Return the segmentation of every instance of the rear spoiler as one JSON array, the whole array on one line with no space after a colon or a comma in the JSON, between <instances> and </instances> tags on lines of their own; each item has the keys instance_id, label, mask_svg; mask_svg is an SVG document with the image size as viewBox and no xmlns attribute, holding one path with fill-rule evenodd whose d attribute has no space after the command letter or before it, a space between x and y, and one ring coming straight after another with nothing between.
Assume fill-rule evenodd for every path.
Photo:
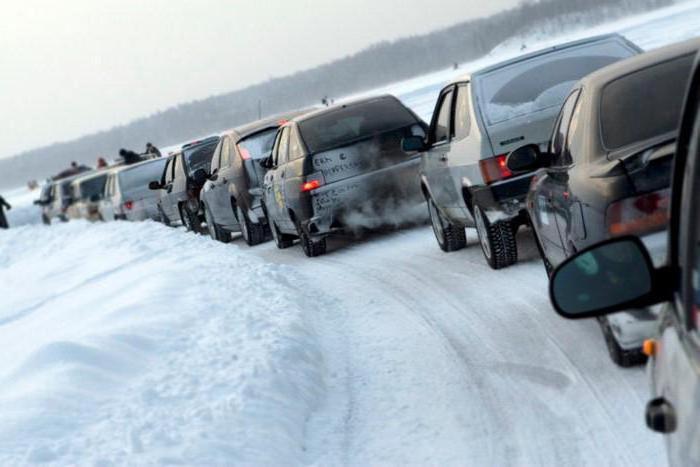
<instances>
[{"instance_id":1,"label":"rear spoiler","mask_svg":"<svg viewBox=\"0 0 700 467\"><path fill-rule=\"evenodd\" d=\"M632 174L647 167L650 162L674 156L676 152L676 140L673 139L626 155L603 164L591 173L591 178L603 178L613 176L618 176L628 174Z\"/></svg>"}]
</instances>

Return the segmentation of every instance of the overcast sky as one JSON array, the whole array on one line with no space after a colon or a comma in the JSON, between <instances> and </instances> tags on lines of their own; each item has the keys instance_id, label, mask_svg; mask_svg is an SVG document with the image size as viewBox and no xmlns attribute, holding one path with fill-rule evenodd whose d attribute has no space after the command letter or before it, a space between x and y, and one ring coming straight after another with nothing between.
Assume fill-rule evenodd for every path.
<instances>
[{"instance_id":1,"label":"overcast sky","mask_svg":"<svg viewBox=\"0 0 700 467\"><path fill-rule=\"evenodd\" d=\"M313 66L359 50L373 43L426 32L471 18L488 15L517 4L517 0L105 0L20 0L3 2L0 34L0 158L55 141L67 140L162 110L176 104L234 90L256 82Z\"/></svg>"}]
</instances>

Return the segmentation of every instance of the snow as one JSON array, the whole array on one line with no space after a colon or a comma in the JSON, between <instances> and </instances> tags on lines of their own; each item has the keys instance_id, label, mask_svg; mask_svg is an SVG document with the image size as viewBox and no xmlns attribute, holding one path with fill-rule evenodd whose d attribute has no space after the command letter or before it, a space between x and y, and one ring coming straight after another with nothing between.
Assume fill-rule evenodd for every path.
<instances>
[{"instance_id":1,"label":"snow","mask_svg":"<svg viewBox=\"0 0 700 467\"><path fill-rule=\"evenodd\" d=\"M327 257L305 259L298 246L280 251L270 242L250 250L239 239L229 246L150 222L137 223L35 225L40 211L30 203L39 193L19 190L4 195L16 206L10 213L11 229L0 234L0 465L45 463L57 465L248 464L283 465L390 464L449 465L664 465L663 439L644 428L643 410L650 394L643 368L621 370L611 363L595 321L566 322L552 311L547 295L547 280L530 233L520 232L521 262L505 271L492 271L485 263L473 231L468 231L469 248L450 255L440 252L428 225L361 238L332 238ZM652 47L698 34L700 6L697 2L609 26ZM505 49L472 63L377 90L395 93L424 117L429 117L439 88L463 70L474 69L509 55Z\"/></svg>"}]
</instances>

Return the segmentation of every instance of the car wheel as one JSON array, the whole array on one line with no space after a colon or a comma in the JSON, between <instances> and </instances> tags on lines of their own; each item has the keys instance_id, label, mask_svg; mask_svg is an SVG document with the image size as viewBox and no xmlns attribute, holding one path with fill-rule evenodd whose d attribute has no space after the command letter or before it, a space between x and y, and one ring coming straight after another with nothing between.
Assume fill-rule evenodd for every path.
<instances>
[{"instance_id":1,"label":"car wheel","mask_svg":"<svg viewBox=\"0 0 700 467\"><path fill-rule=\"evenodd\" d=\"M252 223L241 207L237 203L236 208L236 214L240 227L242 235L246 243L250 246L254 246L264 242L266 233L264 225L260 224Z\"/></svg>"},{"instance_id":2,"label":"car wheel","mask_svg":"<svg viewBox=\"0 0 700 467\"><path fill-rule=\"evenodd\" d=\"M186 205L180 205L180 211L181 219L187 230L196 233L202 233L202 227L201 223L198 218L197 213L192 213L189 208L186 207Z\"/></svg>"},{"instance_id":3,"label":"car wheel","mask_svg":"<svg viewBox=\"0 0 700 467\"><path fill-rule=\"evenodd\" d=\"M487 262L493 269L501 269L509 266L517 262L517 245L513 227L510 221L499 221L494 223L490 223L479 206L474 206L474 217L478 235L482 251Z\"/></svg>"},{"instance_id":4,"label":"car wheel","mask_svg":"<svg viewBox=\"0 0 700 467\"><path fill-rule=\"evenodd\" d=\"M210 211L205 205L204 209L206 222L208 231L211 238L217 241L224 243L228 243L231 241L231 237L230 233L218 226L214 221Z\"/></svg>"},{"instance_id":5,"label":"car wheel","mask_svg":"<svg viewBox=\"0 0 700 467\"><path fill-rule=\"evenodd\" d=\"M307 234L303 232L299 235L301 243L304 252L307 257L317 257L325 254L327 250L327 242L325 237L315 241Z\"/></svg>"},{"instance_id":6,"label":"car wheel","mask_svg":"<svg viewBox=\"0 0 700 467\"><path fill-rule=\"evenodd\" d=\"M626 350L621 347L614 334L606 317L602 317L598 319L603 335L604 336L610 357L614 363L621 367L627 368L644 364L647 360L647 356L643 353L642 349L634 349Z\"/></svg>"},{"instance_id":7,"label":"car wheel","mask_svg":"<svg viewBox=\"0 0 700 467\"><path fill-rule=\"evenodd\" d=\"M466 229L453 224L443 217L432 199L428 196L427 201L430 219L435 237L440 248L445 252L451 252L460 250L466 247Z\"/></svg>"},{"instance_id":8,"label":"car wheel","mask_svg":"<svg viewBox=\"0 0 700 467\"><path fill-rule=\"evenodd\" d=\"M288 236L284 234L280 233L277 227L274 223L270 223L270 227L273 239L277 248L282 249L287 249L293 245L293 239Z\"/></svg>"}]
</instances>

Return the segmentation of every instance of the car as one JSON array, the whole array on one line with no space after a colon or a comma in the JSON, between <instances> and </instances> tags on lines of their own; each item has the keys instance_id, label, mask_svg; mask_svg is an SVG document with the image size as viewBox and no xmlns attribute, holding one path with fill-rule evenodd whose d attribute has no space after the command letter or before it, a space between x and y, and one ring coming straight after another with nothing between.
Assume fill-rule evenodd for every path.
<instances>
[{"instance_id":1,"label":"car","mask_svg":"<svg viewBox=\"0 0 700 467\"><path fill-rule=\"evenodd\" d=\"M169 226L183 225L190 231L202 234L203 214L199 200L199 193L207 179L213 154L219 142L219 136L214 136L203 140L185 145L180 151L167 158L166 164L160 179L149 182L149 189L159 191L157 206L162 222Z\"/></svg>"},{"instance_id":2,"label":"car","mask_svg":"<svg viewBox=\"0 0 700 467\"><path fill-rule=\"evenodd\" d=\"M86 173L86 171L78 174L67 177L54 180L51 184L51 191L48 198L50 201L46 204L42 206L42 219L49 224L56 218L62 222L67 222L68 218L67 211L74 200L73 193L72 182Z\"/></svg>"},{"instance_id":3,"label":"car","mask_svg":"<svg viewBox=\"0 0 700 467\"><path fill-rule=\"evenodd\" d=\"M665 265L655 267L650 253L639 237L630 235L611 238L587 248L570 257L555 269L550 282L550 298L556 312L567 319L583 319L602 316L633 308L661 306L655 338L645 342L645 351L650 357L648 367L652 396L646 408L646 423L651 430L664 434L670 464L674 466L698 465L700 461L700 430L697 425L700 414L700 279L700 143L700 55L695 60L680 122L671 188L670 217L668 232L668 256Z\"/></svg>"},{"instance_id":4,"label":"car","mask_svg":"<svg viewBox=\"0 0 700 467\"><path fill-rule=\"evenodd\" d=\"M404 149L424 151L420 168L421 187L427 202L434 233L439 247L446 253L466 248L466 227L475 227L483 254L490 267L500 269L514 264L518 257L516 234L520 226L527 225L525 199L532 177L531 173L513 174L506 166L506 157L513 150L525 144L547 145L555 120L567 95L578 80L591 72L610 64L640 53L641 49L619 35L611 34L560 45L505 61L460 78L447 85L439 94L427 139L409 138L404 141Z\"/></svg>"},{"instance_id":5,"label":"car","mask_svg":"<svg viewBox=\"0 0 700 467\"><path fill-rule=\"evenodd\" d=\"M41 207L42 214L41 212L42 223L46 225L51 225L51 220L49 216L48 207L52 202L52 196L54 188L54 182L49 179L46 183L42 186L39 198L35 200L33 204Z\"/></svg>"},{"instance_id":6,"label":"car","mask_svg":"<svg viewBox=\"0 0 700 467\"><path fill-rule=\"evenodd\" d=\"M106 221L118 220L139 221L150 220L161 221L157 205L158 194L148 188L149 182L161 176L168 161L167 158L154 158L144 162L116 168L109 171L106 185L104 198L100 203L99 208L102 218Z\"/></svg>"},{"instance_id":7,"label":"car","mask_svg":"<svg viewBox=\"0 0 700 467\"><path fill-rule=\"evenodd\" d=\"M231 233L240 231L245 242L251 246L261 243L268 237L269 228L262 206L262 184L266 171L260 164L261 160L269 156L279 126L291 119L309 111L297 111L260 120L228 131L223 134L213 155L209 178L200 192L200 199L210 237L223 243L231 240Z\"/></svg>"},{"instance_id":8,"label":"car","mask_svg":"<svg viewBox=\"0 0 700 467\"><path fill-rule=\"evenodd\" d=\"M289 248L298 237L305 253L309 258L326 253L326 238L332 233L355 229L359 226L377 227L386 222L386 214L398 214L405 207L422 206L422 201L418 183L418 168L420 154L416 152L403 152L400 140L413 135L425 137L426 124L394 96L384 95L339 104L294 118L278 130L270 157L261 162L268 170L263 181L263 197L264 207L273 238L278 248Z\"/></svg>"},{"instance_id":9,"label":"car","mask_svg":"<svg viewBox=\"0 0 700 467\"><path fill-rule=\"evenodd\" d=\"M92 172L86 175L79 176L71 183L72 201L66 212L68 219L83 219L91 221L102 221L99 209L99 203L104 197L107 178L107 174L104 170Z\"/></svg>"},{"instance_id":10,"label":"car","mask_svg":"<svg viewBox=\"0 0 700 467\"><path fill-rule=\"evenodd\" d=\"M679 120L684 100L684 94L696 54L700 47L700 40L694 39L649 52L603 68L579 81L567 98L555 125L549 149L541 152L538 146L523 146L509 155L506 166L514 173L536 170L527 198L527 212L543 262L548 273L570 255L604 239L627 234L648 236L667 228L671 171ZM656 318L650 309L631 310L599 320L612 360L623 367L645 362L641 344L654 332ZM664 255L666 251L657 251L655 255Z\"/></svg>"}]
</instances>

